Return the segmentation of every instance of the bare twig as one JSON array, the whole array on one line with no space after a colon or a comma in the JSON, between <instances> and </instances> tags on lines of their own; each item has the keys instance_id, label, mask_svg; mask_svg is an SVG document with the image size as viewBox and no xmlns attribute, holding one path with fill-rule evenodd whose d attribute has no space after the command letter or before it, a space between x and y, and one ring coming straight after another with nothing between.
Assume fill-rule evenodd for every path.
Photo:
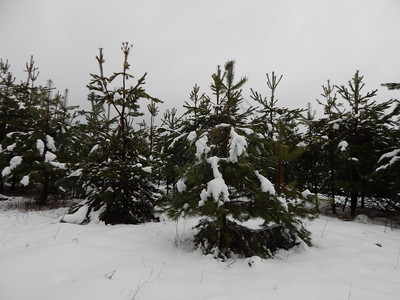
<instances>
[{"instance_id":1,"label":"bare twig","mask_svg":"<svg viewBox=\"0 0 400 300\"><path fill-rule=\"evenodd\" d=\"M56 237L59 231L60 231L61 225L61 223L53 237L53 239L56 239Z\"/></svg>"},{"instance_id":2,"label":"bare twig","mask_svg":"<svg viewBox=\"0 0 400 300\"><path fill-rule=\"evenodd\" d=\"M165 266L165 262L164 262L162 267L161 268L159 273L157 279L160 279L161 274Z\"/></svg>"},{"instance_id":3,"label":"bare twig","mask_svg":"<svg viewBox=\"0 0 400 300\"><path fill-rule=\"evenodd\" d=\"M323 230L321 234L321 239L323 236L325 231L328 221L329 220L327 220L324 226Z\"/></svg>"},{"instance_id":4,"label":"bare twig","mask_svg":"<svg viewBox=\"0 0 400 300\"><path fill-rule=\"evenodd\" d=\"M142 280L140 280L138 285L133 295L132 300L135 300L136 296L138 293L148 281L149 280L144 281L140 286L140 281Z\"/></svg>"},{"instance_id":5,"label":"bare twig","mask_svg":"<svg viewBox=\"0 0 400 300\"><path fill-rule=\"evenodd\" d=\"M106 273L104 276L109 279L113 279L112 278L116 272L116 270L113 270L113 271Z\"/></svg>"}]
</instances>

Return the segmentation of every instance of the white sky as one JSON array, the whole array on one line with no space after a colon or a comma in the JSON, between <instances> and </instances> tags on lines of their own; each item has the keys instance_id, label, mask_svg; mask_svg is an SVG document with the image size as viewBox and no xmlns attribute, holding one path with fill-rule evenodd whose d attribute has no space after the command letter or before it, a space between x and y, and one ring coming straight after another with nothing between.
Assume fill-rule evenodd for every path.
<instances>
[{"instance_id":1,"label":"white sky","mask_svg":"<svg viewBox=\"0 0 400 300\"><path fill-rule=\"evenodd\" d=\"M309 101L317 108L316 98L320 98L321 87L329 78L333 84L346 84L358 69L364 77L367 91L378 88L378 98L384 100L398 96L398 92L389 92L379 84L387 82L400 82L400 0L219 0L115 0L111 1L95 0L0 0L0 58L8 59L12 70L18 79L24 79L22 70L32 54L40 71L41 84L50 78L61 92L67 87L70 91L70 104L88 108L86 84L91 80L89 74L97 71L96 57L99 47L103 47L106 61L106 72L119 71L122 63L121 42L128 41L134 45L130 58L132 73L137 77L148 71L146 90L152 95L165 101L160 110L172 107L180 108L189 95L194 83L199 84L204 92L210 93L211 74L228 60L236 60L237 77L247 76L249 80L243 92L248 96L251 87L265 95L268 93L265 74L273 71L285 75L277 91L280 106L305 108Z\"/></svg>"}]
</instances>

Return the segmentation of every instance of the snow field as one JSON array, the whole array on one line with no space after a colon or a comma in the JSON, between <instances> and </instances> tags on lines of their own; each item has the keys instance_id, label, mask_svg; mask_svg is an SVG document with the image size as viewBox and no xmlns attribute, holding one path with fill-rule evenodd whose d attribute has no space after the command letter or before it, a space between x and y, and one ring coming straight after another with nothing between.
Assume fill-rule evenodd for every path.
<instances>
[{"instance_id":1,"label":"snow field","mask_svg":"<svg viewBox=\"0 0 400 300\"><path fill-rule=\"evenodd\" d=\"M301 246L292 250L278 252L276 259L262 260L257 257L222 262L193 250L191 239L196 220L182 220L177 223L170 221L140 225L125 225L107 226L102 224L77 225L58 222L66 209L60 209L51 211L27 212L0 209L0 299L20 300L25 299L39 299L43 300L68 299L122 300L131 299L201 299L212 300L253 299L362 300L375 299L396 300L400 299L400 233L398 229L390 230L378 225L353 223L326 217L321 217L309 223L308 228L313 234L314 247Z\"/></svg>"}]
</instances>

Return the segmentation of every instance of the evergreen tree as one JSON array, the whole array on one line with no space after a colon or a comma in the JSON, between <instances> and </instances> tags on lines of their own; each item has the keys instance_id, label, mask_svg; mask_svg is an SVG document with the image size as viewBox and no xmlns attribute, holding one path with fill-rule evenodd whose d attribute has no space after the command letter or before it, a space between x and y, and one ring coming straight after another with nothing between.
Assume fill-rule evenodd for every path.
<instances>
[{"instance_id":1,"label":"evergreen tree","mask_svg":"<svg viewBox=\"0 0 400 300\"><path fill-rule=\"evenodd\" d=\"M394 125L390 127L392 140L392 143L388 143L386 147L380 151L381 156L379 157L373 180L376 185L378 190L383 197L391 201L386 202L390 210L394 209L398 211L400 208L400 100L393 100L395 105L393 110L389 115L393 116L394 120ZM400 90L400 83L387 83L381 85L385 86L390 90Z\"/></svg>"},{"instance_id":2,"label":"evergreen tree","mask_svg":"<svg viewBox=\"0 0 400 300\"><path fill-rule=\"evenodd\" d=\"M169 208L169 214L176 219L182 216L198 216L202 218L196 227L198 231L195 237L195 244L206 253L212 253L216 256L224 258L235 254L243 256L259 255L266 258L279 248L287 249L298 243L298 237L309 243L308 231L301 225L300 217L294 213L293 209L295 205L276 195L273 185L260 171L259 166L255 164L261 142L259 136L251 129L249 118L253 111L252 107L241 112L242 88L248 79L244 77L235 82L234 61L229 61L225 64L223 72L219 66L217 72L213 74L211 87L215 100L209 103L212 109L207 126L200 126L191 137L189 150L194 153L195 160L188 164L180 177ZM261 220L260 227L256 230L246 226L246 222L255 219Z\"/></svg>"},{"instance_id":3,"label":"evergreen tree","mask_svg":"<svg viewBox=\"0 0 400 300\"><path fill-rule=\"evenodd\" d=\"M66 102L58 92L53 96L53 89L51 79L47 87L39 86L35 84L39 74L32 57L30 62L26 64L27 80L19 84L15 84L10 73L3 78L9 78L2 82L1 90L5 97L1 104L3 111L8 110L12 113L6 118L5 131L2 137L2 150L0 154L2 163L2 178L10 187L10 191L14 192L17 187L23 187L26 192L34 188L38 190L37 203L41 205L46 205L50 194L56 195L65 192L61 182L67 168L66 163L60 163L58 158L62 156L62 150L59 146L59 142L64 140L67 129L64 125L73 118L69 113L69 108L61 104ZM4 66L3 70L8 69Z\"/></svg>"},{"instance_id":4,"label":"evergreen tree","mask_svg":"<svg viewBox=\"0 0 400 300\"><path fill-rule=\"evenodd\" d=\"M263 167L266 174L270 175L272 170L274 170L273 178L278 194L285 193L290 193L290 189L289 184L294 183L296 179L293 162L298 158L304 150L300 143L301 139L298 129L299 121L302 117L301 113L305 110L299 109L293 109L277 106L278 99L275 98L275 92L283 76L281 75L278 80L274 72L271 75L267 74L267 85L271 92L270 98L264 97L258 92L251 90L251 98L261 105L257 112L257 117L253 120L253 125L256 131L264 137L264 143L263 148L265 151L261 157L265 160L260 162Z\"/></svg>"},{"instance_id":5,"label":"evergreen tree","mask_svg":"<svg viewBox=\"0 0 400 300\"><path fill-rule=\"evenodd\" d=\"M355 215L359 196L361 199L361 205L364 206L364 199L366 195L375 193L371 188L370 177L373 173L379 158L379 152L386 148L390 138L390 132L389 127L391 124L391 114L387 114L387 110L392 106L393 100L377 103L371 99L377 95L377 89L362 95L362 90L365 85L363 82L363 76L359 76L359 71L357 71L349 83L347 87L343 85L338 87L338 92L347 103L351 109L344 115L343 126L343 140L348 146L344 152L345 156L345 161L341 170L341 186L350 194L351 202L351 216Z\"/></svg>"},{"instance_id":6,"label":"evergreen tree","mask_svg":"<svg viewBox=\"0 0 400 300\"><path fill-rule=\"evenodd\" d=\"M134 86L128 83L135 77L128 73L130 66L127 60L132 47L127 43L123 43L121 48L124 58L121 72L117 72L108 77L104 73L104 58L102 48L96 58L99 65L100 75L91 74L92 79L88 86L91 93L89 98L95 111L87 114L90 143L94 144L87 154L87 158L79 167L77 174L83 182L87 199L83 206L73 207L69 213L73 213L80 209L84 209L86 213L85 223L91 220L92 212L97 211L98 217L106 223L140 223L153 219L153 205L159 196L151 174L152 170L151 154L148 141L143 135L143 130L135 128L135 120L143 114L139 111L139 100L143 98L156 102L161 101L146 93L144 87L146 74L139 78ZM104 105L108 105L108 110L105 115Z\"/></svg>"}]
</instances>

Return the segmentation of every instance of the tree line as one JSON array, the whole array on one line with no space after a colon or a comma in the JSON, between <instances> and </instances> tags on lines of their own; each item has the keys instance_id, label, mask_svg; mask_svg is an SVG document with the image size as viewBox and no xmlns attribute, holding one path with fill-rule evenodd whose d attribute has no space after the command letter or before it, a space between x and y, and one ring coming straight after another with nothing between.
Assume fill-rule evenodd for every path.
<instances>
[{"instance_id":1,"label":"tree line","mask_svg":"<svg viewBox=\"0 0 400 300\"><path fill-rule=\"evenodd\" d=\"M39 73L32 57L26 65L26 79L18 82L11 72L7 61L0 60L0 193L32 195L39 205L71 197L85 200L69 209L71 214L85 208L84 224L90 222L94 215L106 223L139 223L156 220L157 211L167 212L171 217L200 216L195 242L204 252L227 258L233 253L246 256L257 255L267 257L280 248L287 249L301 241L311 245L309 233L303 225L304 218L313 218L318 211L322 196L329 199L331 212L336 213L338 196L349 200L351 217L356 215L358 206L364 207L366 199L373 199L378 206L393 211L400 209L400 106L398 100L376 101L377 90L365 91L364 77L357 70L346 85L334 85L328 79L317 101L325 113L318 119L309 102L307 109L282 107L276 97L282 77L273 72L266 75L266 96L261 92L250 89L255 106L244 102L242 91L248 81L246 77L236 78L234 61L228 61L211 75L210 91L203 91L195 84L181 114L174 108L166 110L157 126L155 121L163 101L145 92L146 74L136 78L130 72L129 55L133 45L122 43L123 62L121 70L109 75L104 73L105 60L102 48L96 57L99 67L98 74L91 74L87 98L92 108L87 111L68 105L68 91L59 93L50 79L45 86L36 84ZM151 122L138 122L143 113L139 107L146 107ZM253 229L245 224L261 219L260 228ZM382 84L389 89L399 89L399 83Z\"/></svg>"}]
</instances>

